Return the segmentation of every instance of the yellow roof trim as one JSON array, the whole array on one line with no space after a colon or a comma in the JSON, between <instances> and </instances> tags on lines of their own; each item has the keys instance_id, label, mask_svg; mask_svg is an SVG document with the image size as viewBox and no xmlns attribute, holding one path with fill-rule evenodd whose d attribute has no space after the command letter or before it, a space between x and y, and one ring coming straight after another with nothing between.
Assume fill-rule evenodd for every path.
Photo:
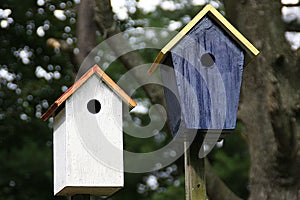
<instances>
[{"instance_id":1,"label":"yellow roof trim","mask_svg":"<svg viewBox=\"0 0 300 200\"><path fill-rule=\"evenodd\" d=\"M165 47L163 47L159 54L156 58L153 64L149 70L149 73L153 73L156 69L158 65L163 59L166 54L188 33L204 16L210 12L218 21L223 28L227 29L230 35L234 37L239 44L243 46L246 50L248 52L254 55L255 56L259 54L259 51L241 34L236 28L231 25L229 21L212 6L213 5L208 4L176 35Z\"/></svg>"}]
</instances>

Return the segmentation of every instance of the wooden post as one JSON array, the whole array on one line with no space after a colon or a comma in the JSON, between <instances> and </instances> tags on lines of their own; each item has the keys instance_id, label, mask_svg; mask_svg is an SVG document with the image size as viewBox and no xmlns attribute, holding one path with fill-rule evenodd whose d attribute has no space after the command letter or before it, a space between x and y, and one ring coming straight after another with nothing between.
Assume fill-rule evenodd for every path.
<instances>
[{"instance_id":1,"label":"wooden post","mask_svg":"<svg viewBox=\"0 0 300 200\"><path fill-rule=\"evenodd\" d=\"M185 159L185 182L186 196L186 200L206 200L206 192L205 171L205 162L204 158L199 158L198 154L202 144L204 138L204 134L198 133L189 148L187 149L189 143L187 140L184 144L186 150L184 155Z\"/></svg>"},{"instance_id":2,"label":"wooden post","mask_svg":"<svg viewBox=\"0 0 300 200\"><path fill-rule=\"evenodd\" d=\"M85 195L87 194L83 195L78 195L70 196L69 195L68 200L90 200L90 195Z\"/></svg>"}]
</instances>

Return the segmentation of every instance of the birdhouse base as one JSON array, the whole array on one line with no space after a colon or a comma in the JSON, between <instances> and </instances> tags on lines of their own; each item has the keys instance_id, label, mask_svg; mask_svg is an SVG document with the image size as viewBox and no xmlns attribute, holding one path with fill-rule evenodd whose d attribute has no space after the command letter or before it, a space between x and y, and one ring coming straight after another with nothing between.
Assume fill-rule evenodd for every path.
<instances>
[{"instance_id":1,"label":"birdhouse base","mask_svg":"<svg viewBox=\"0 0 300 200\"><path fill-rule=\"evenodd\" d=\"M216 129L212 130L204 129L200 129L197 131L198 135L213 134L220 134L218 139L218 143L219 142L224 139L226 139L224 138L232 133L237 133L239 132L234 129L228 129L218 130Z\"/></svg>"},{"instance_id":2,"label":"birdhouse base","mask_svg":"<svg viewBox=\"0 0 300 200\"><path fill-rule=\"evenodd\" d=\"M110 196L122 188L123 187L96 187L90 186L92 187L85 186L87 187L77 186L69 186L65 187L55 195L60 196L70 196L80 194L91 194L97 196Z\"/></svg>"},{"instance_id":3,"label":"birdhouse base","mask_svg":"<svg viewBox=\"0 0 300 200\"><path fill-rule=\"evenodd\" d=\"M224 135L237 132L235 129L225 129L221 130L217 129L198 129L198 131L196 132L201 133L207 134L205 133L216 134L221 134L219 133L223 134L221 135L226 134Z\"/></svg>"}]
</instances>

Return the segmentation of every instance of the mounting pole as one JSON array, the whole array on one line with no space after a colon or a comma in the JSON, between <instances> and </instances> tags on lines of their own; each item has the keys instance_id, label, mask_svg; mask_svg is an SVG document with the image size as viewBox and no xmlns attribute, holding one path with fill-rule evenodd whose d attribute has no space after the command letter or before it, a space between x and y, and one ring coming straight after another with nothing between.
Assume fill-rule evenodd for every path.
<instances>
[{"instance_id":1,"label":"mounting pole","mask_svg":"<svg viewBox=\"0 0 300 200\"><path fill-rule=\"evenodd\" d=\"M184 154L185 168L185 184L186 196L186 200L206 200L206 192L205 171L205 159L203 158L199 158L198 155L204 138L204 134L198 133L190 146L189 146L188 150L187 148L189 144L189 141L185 141L184 145L186 150Z\"/></svg>"}]
</instances>

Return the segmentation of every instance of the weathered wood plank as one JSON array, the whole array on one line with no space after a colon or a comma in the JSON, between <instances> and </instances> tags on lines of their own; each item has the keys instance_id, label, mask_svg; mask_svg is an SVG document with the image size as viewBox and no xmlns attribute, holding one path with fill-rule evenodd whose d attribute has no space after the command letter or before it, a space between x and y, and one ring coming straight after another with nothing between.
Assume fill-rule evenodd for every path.
<instances>
[{"instance_id":1,"label":"weathered wood plank","mask_svg":"<svg viewBox=\"0 0 300 200\"><path fill-rule=\"evenodd\" d=\"M194 141L186 151L184 155L185 159L185 180L186 196L186 200L206 200L206 195L205 174L205 163L204 158L199 158L198 155L199 150L201 147L203 140L203 135L198 134ZM189 146L189 142L185 142L185 147Z\"/></svg>"},{"instance_id":2,"label":"weathered wood plank","mask_svg":"<svg viewBox=\"0 0 300 200\"><path fill-rule=\"evenodd\" d=\"M246 60L250 60L251 57L256 56L260 53L259 52L238 30L219 12L212 6L213 5L208 4L180 31L166 46L164 46L161 50L150 68L148 72L151 74L157 69L159 63L162 63L167 55L180 40L183 39L186 34L192 29L193 29L196 24L205 17L208 16L212 17L222 28L232 39L236 41L243 50L247 53Z\"/></svg>"},{"instance_id":3,"label":"weathered wood plank","mask_svg":"<svg viewBox=\"0 0 300 200\"><path fill-rule=\"evenodd\" d=\"M181 109L185 123L188 129L234 129L236 125L236 121L244 61L244 52L215 22L207 17L205 17L187 34L188 36L181 40L174 48L171 53L172 64L175 70L175 77L180 98L180 103ZM162 74L162 79L170 79L171 74L166 75ZM179 121L173 121L170 117L172 124L177 124ZM168 110L170 116L175 112ZM166 96L168 104L170 97ZM173 107L171 104L169 107Z\"/></svg>"},{"instance_id":4,"label":"weathered wood plank","mask_svg":"<svg viewBox=\"0 0 300 200\"><path fill-rule=\"evenodd\" d=\"M160 70L164 87L164 94L165 94L168 117L171 131L172 135L175 136L178 131L181 122L182 116L180 101L177 85L173 68L169 67L161 67ZM172 61L170 56L169 56L165 59L164 64L168 66L172 66Z\"/></svg>"},{"instance_id":5,"label":"weathered wood plank","mask_svg":"<svg viewBox=\"0 0 300 200\"><path fill-rule=\"evenodd\" d=\"M98 75L94 74L67 99L65 107L55 118L54 127L54 194L67 196L78 194L104 195L109 196L116 192L124 186L123 153L122 114L122 101L102 80ZM88 103L92 100L96 100L100 103L101 107L100 111L95 114L89 110Z\"/></svg>"}]
</instances>

